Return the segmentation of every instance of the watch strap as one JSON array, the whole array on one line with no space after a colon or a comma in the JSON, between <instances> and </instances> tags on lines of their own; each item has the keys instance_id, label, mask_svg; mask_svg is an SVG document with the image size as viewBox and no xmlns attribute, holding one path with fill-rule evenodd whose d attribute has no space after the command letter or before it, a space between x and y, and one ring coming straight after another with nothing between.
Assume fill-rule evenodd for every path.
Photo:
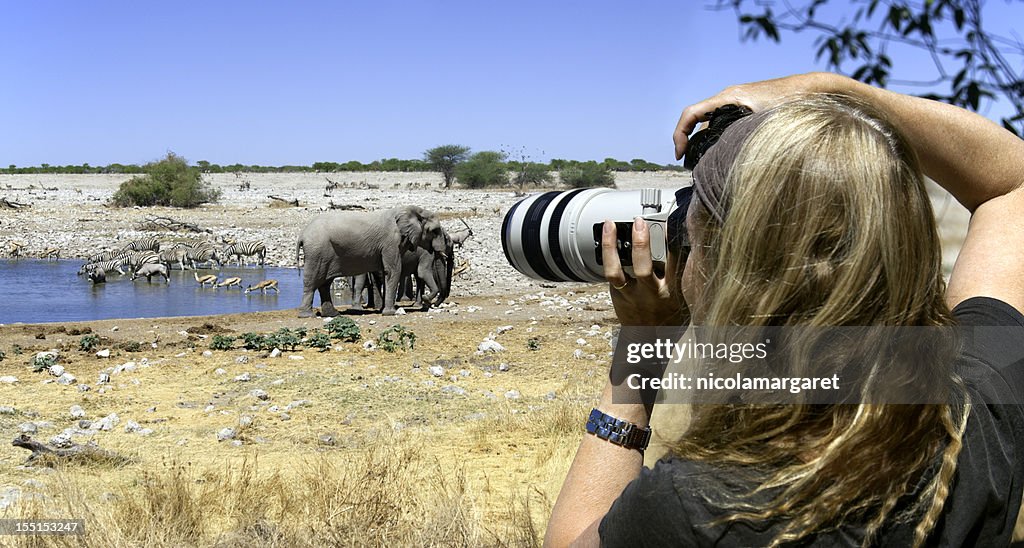
<instances>
[{"instance_id":1,"label":"watch strap","mask_svg":"<svg viewBox=\"0 0 1024 548\"><path fill-rule=\"evenodd\" d=\"M586 427L587 432L612 443L630 449L636 449L642 453L647 447L650 440L652 431L650 427L641 427L634 423L610 416L595 408L593 408L589 416Z\"/></svg>"}]
</instances>

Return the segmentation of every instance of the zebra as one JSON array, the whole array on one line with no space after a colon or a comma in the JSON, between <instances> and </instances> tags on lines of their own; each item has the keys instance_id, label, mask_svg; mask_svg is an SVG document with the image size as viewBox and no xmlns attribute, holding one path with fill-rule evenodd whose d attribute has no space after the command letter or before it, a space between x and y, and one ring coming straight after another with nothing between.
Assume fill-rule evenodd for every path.
<instances>
[{"instance_id":1,"label":"zebra","mask_svg":"<svg viewBox=\"0 0 1024 548\"><path fill-rule=\"evenodd\" d=\"M133 271L145 264L155 264L160 263L159 255L155 252L147 250L148 251L142 251L130 252L124 260L127 267Z\"/></svg>"},{"instance_id":2,"label":"zebra","mask_svg":"<svg viewBox=\"0 0 1024 548\"><path fill-rule=\"evenodd\" d=\"M108 250L94 254L86 258L86 263L93 263L113 260L123 258L127 256L128 252L121 250Z\"/></svg>"},{"instance_id":3,"label":"zebra","mask_svg":"<svg viewBox=\"0 0 1024 548\"><path fill-rule=\"evenodd\" d=\"M223 263L222 258L219 251L211 244L207 242L203 242L186 249L186 259L194 270L197 263L203 263L212 262L217 263L218 267Z\"/></svg>"},{"instance_id":4,"label":"zebra","mask_svg":"<svg viewBox=\"0 0 1024 548\"><path fill-rule=\"evenodd\" d=\"M114 259L109 261L88 263L84 264L78 272L78 275L87 274L99 269L105 271L105 273L114 272L124 275L125 273L122 268L124 265L123 259Z\"/></svg>"},{"instance_id":5,"label":"zebra","mask_svg":"<svg viewBox=\"0 0 1024 548\"><path fill-rule=\"evenodd\" d=\"M243 257L254 256L258 257L260 267L265 266L265 260L267 251L266 246L262 240L255 242L247 242L235 243L227 246L223 251L223 256L226 262L230 261L232 256L238 256L239 266L245 266Z\"/></svg>"},{"instance_id":6,"label":"zebra","mask_svg":"<svg viewBox=\"0 0 1024 548\"><path fill-rule=\"evenodd\" d=\"M161 245L158 239L154 237L150 237L146 238L138 239L130 242L122 248L122 251L152 251L156 252L160 251L160 247Z\"/></svg>"},{"instance_id":7,"label":"zebra","mask_svg":"<svg viewBox=\"0 0 1024 548\"><path fill-rule=\"evenodd\" d=\"M172 264L178 264L181 270L186 270L186 266L185 264L188 252L187 247L175 247L161 251L158 254L159 261L167 266L169 271Z\"/></svg>"}]
</instances>

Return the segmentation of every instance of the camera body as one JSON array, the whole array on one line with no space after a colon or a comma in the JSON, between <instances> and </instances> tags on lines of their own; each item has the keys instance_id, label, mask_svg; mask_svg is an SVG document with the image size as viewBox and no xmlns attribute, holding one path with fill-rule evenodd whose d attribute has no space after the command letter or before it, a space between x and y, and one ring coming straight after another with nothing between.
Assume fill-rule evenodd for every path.
<instances>
[{"instance_id":1,"label":"camera body","mask_svg":"<svg viewBox=\"0 0 1024 548\"><path fill-rule=\"evenodd\" d=\"M502 245L507 261L521 273L536 279L555 282L605 282L601 245L603 222L610 219L616 223L619 258L625 272L632 276L632 226L635 216L643 217L649 228L651 253L654 263L664 265L668 248L667 219L676 207L674 193L652 188L637 190L616 190L605 188L589 188L566 191L553 191L529 196L518 202L506 213L501 230Z\"/></svg>"}]
</instances>

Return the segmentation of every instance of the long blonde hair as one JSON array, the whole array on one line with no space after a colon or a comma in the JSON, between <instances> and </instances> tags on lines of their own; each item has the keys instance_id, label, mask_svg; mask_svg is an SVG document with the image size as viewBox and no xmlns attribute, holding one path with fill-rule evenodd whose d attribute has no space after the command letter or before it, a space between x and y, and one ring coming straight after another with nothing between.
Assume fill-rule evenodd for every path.
<instances>
[{"instance_id":1,"label":"long blonde hair","mask_svg":"<svg viewBox=\"0 0 1024 548\"><path fill-rule=\"evenodd\" d=\"M702 208L695 211L699 233L692 236L701 248L700 269L705 279L698 322L711 326L948 326L954 323L944 297L940 242L917 158L905 139L872 108L849 97L816 95L789 102L767 112L732 159L706 155L703 168L723 170L727 214L721 226ZM848 522L866 524L865 546L890 519L916 519L915 545L922 545L940 517L955 470L970 407L933 403L913 405L877 404L695 405L690 428L672 450L682 457L746 471L760 486L746 493L705 495L733 512L723 522L777 520L784 524L772 545L802 539ZM913 370L915 381L934 386L960 386L953 369L952 343L929 346L915 361L928 367ZM937 470L922 490L914 486L938 459ZM908 494L914 497L908 510L896 512ZM797 373L806 364L789 364Z\"/></svg>"}]
</instances>

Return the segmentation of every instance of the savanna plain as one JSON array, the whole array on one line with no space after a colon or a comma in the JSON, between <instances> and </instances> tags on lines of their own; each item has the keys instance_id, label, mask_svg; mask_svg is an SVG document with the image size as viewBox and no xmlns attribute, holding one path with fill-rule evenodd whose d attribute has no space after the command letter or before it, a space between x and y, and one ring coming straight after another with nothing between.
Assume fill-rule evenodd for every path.
<instances>
[{"instance_id":1,"label":"savanna plain","mask_svg":"<svg viewBox=\"0 0 1024 548\"><path fill-rule=\"evenodd\" d=\"M452 282L452 294L442 307L395 316L349 311L362 336L357 342L334 339L325 351L301 346L278 353L243 348L241 334L325 330L322 318L299 319L294 309L232 315L0 325L0 375L8 378L0 387L0 518L84 519L84 536L0 536L2 546L358 546L363 545L538 546L549 514L606 374L615 319L606 285L541 283L524 277L506 264L499 236L502 217L517 199L512 190L440 189L440 176L432 173L356 173L328 175L341 185L328 191L324 175L308 174L212 174L208 180L223 192L221 201L195 209L111 208L104 205L126 175L0 175L0 196L32 207L0 211L0 244L23 243L28 256L56 246L69 259L147 235L174 242L200 238L266 241L272 265L295 267L295 237L312 217L333 206L378 209L412 204L437 212L451 232L469 223L475 234L456 255L469 266ZM934 200L950 268L966 223L966 213L937 190ZM25 434L42 443L70 443L102 449L74 459L44 455L26 465L29 452L6 441ZM619 188L657 187L670 190L689 182L687 175L672 173L625 173L616 177ZM51 350L75 382L63 384L48 370L33 371L34 356ZM395 324L416 335L414 344L389 353L377 339ZM153 230L152 217L166 217L212 231L200 233ZM44 307L60 306L60 291L88 291L85 278L69 280ZM237 339L227 350L210 348L228 336ZM279 283L301 284L298 274ZM295 207L268 195L299 201Z\"/></svg>"}]
</instances>

